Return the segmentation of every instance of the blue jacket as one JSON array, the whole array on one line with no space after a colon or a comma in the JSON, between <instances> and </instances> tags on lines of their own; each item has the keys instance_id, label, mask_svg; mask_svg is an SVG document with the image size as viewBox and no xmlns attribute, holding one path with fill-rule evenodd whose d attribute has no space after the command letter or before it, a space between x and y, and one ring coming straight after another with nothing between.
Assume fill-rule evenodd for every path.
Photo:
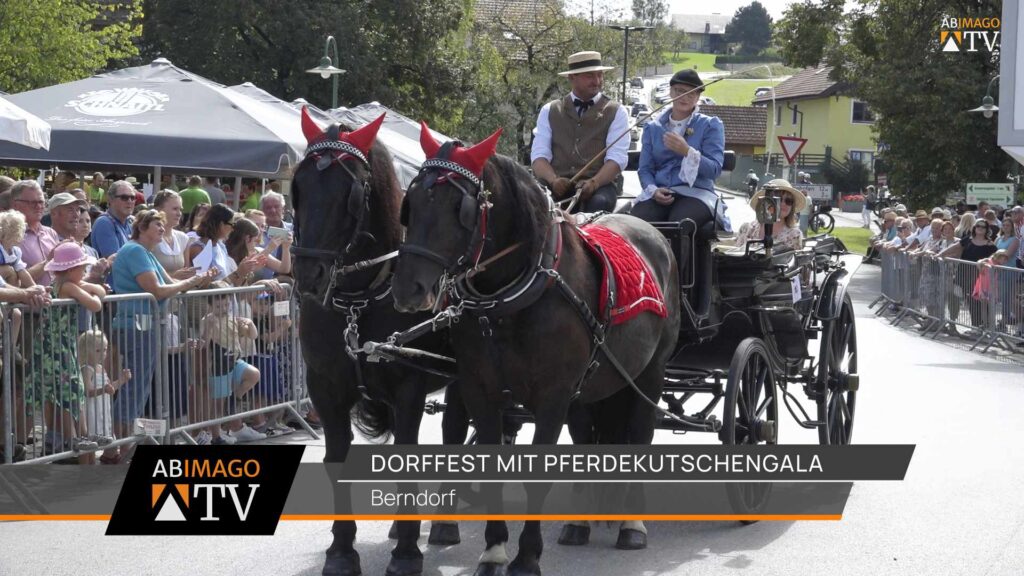
<instances>
[{"instance_id":1,"label":"blue jacket","mask_svg":"<svg viewBox=\"0 0 1024 576\"><path fill-rule=\"evenodd\" d=\"M667 110L645 126L642 137L642 146L638 172L642 190L636 201L648 201L652 195L646 190L652 185L657 188L669 188L676 194L701 200L715 216L720 228L728 232L732 231L730 220L726 214L726 205L714 190L714 182L721 175L724 158L724 125L718 117L707 116L694 111L686 127L688 134L685 139L690 147L700 152L701 156L696 178L692 186L683 181L679 174L684 157L668 149L663 142L663 136L668 131L671 108Z\"/></svg>"},{"instance_id":2,"label":"blue jacket","mask_svg":"<svg viewBox=\"0 0 1024 576\"><path fill-rule=\"evenodd\" d=\"M642 189L646 189L650 185L667 188L686 185L679 176L679 172L683 157L665 147L663 140L663 136L667 130L671 109L669 108L645 126L642 137L642 146L638 173ZM695 112L691 117L687 130L692 129L692 134L685 137L687 143L701 153L700 167L693 187L714 192L714 181L721 175L724 158L724 125L718 117L708 116Z\"/></svg>"}]
</instances>

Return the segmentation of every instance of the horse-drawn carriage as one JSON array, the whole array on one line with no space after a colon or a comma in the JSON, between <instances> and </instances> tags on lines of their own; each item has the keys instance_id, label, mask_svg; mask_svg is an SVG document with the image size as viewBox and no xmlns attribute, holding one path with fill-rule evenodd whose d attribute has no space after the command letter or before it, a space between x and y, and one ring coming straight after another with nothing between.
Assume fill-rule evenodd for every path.
<instances>
[{"instance_id":1,"label":"horse-drawn carriage","mask_svg":"<svg viewBox=\"0 0 1024 576\"><path fill-rule=\"evenodd\" d=\"M626 215L604 215L595 223L643 262L639 281L659 297L652 310L620 323L612 319L618 277L602 265L613 246L588 245L590 233L557 208L524 168L493 152L497 135L473 147L435 141L424 124L421 143L428 159L404 196L389 168L388 152L373 141L374 125L349 133L321 129L303 116L310 147L295 176L297 282L302 303L300 328L311 396L325 423L328 461L344 460L351 437L353 405L360 430L394 429L396 442L414 443L425 404L432 413L445 406L424 402L426 394L452 381L434 367L422 372L407 366L452 357L460 385L448 387L445 442L463 442L471 420L479 443L502 443L524 420L534 423L533 443L554 443L567 422L575 442L649 444L656 428L717 433L725 444L778 443L780 401L802 427L818 429L821 443L849 443L857 389L854 314L845 288L853 272L845 267L843 244L827 236L808 239L802 251L775 251L770 237L730 249L717 249L715 228L696 229L691 221L653 226ZM325 573L358 574L354 522L336 522ZM398 522L398 541L388 574L418 574L422 567L418 522ZM509 574L539 574L540 524L528 521ZM488 543L477 574L505 573L505 523L493 520L484 534ZM769 190L758 216L768 231L780 205ZM624 526L619 539L626 549L646 546L646 534ZM798 384L818 409L812 420L789 388ZM709 399L694 411L687 411L700 397Z\"/></svg>"}]
</instances>

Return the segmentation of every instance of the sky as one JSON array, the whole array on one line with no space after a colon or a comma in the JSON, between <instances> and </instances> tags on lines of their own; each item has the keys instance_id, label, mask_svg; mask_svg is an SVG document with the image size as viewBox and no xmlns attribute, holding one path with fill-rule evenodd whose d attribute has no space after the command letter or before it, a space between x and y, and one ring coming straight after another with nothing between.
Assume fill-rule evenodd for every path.
<instances>
[{"instance_id":1,"label":"sky","mask_svg":"<svg viewBox=\"0 0 1024 576\"><path fill-rule=\"evenodd\" d=\"M719 13L731 16L739 8L750 4L752 0L668 0L669 8L669 15L676 14L700 14ZM787 6L794 0L759 0L766 8L774 20L779 20ZM608 3L622 10L626 16L631 15L632 0L604 0ZM567 0L567 3L589 13L590 0ZM595 5L603 4L602 0L595 0Z\"/></svg>"}]
</instances>

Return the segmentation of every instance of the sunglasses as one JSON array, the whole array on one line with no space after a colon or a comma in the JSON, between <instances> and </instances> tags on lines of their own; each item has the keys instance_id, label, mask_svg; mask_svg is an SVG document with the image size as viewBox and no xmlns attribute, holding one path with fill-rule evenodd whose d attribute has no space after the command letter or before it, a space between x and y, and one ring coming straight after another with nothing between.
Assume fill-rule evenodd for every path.
<instances>
[{"instance_id":1,"label":"sunglasses","mask_svg":"<svg viewBox=\"0 0 1024 576\"><path fill-rule=\"evenodd\" d=\"M783 203L789 206L793 206L795 202L795 201L792 197L788 196L784 196L782 199Z\"/></svg>"},{"instance_id":2,"label":"sunglasses","mask_svg":"<svg viewBox=\"0 0 1024 576\"><path fill-rule=\"evenodd\" d=\"M119 200L126 201L135 201L136 197L133 195L118 195L114 196L114 198Z\"/></svg>"}]
</instances>

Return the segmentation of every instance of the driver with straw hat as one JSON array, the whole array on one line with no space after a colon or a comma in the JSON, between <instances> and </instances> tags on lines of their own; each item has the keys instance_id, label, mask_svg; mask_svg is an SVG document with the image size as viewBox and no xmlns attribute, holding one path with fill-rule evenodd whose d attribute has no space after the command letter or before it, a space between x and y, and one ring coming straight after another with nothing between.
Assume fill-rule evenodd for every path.
<instances>
[{"instance_id":1,"label":"driver with straw hat","mask_svg":"<svg viewBox=\"0 0 1024 576\"><path fill-rule=\"evenodd\" d=\"M568 70L558 73L569 80L571 91L563 97L545 104L538 115L531 152L531 161L534 174L539 180L550 188L555 201L567 199L578 191L580 195L579 209L584 212L614 211L621 182L620 172L627 167L630 138L626 136L611 144L615 139L628 130L628 115L625 108L602 93L603 72L614 68L602 65L601 53L591 51L574 53L568 59ZM573 179L586 165L586 169L574 182ZM587 165L596 156L597 161Z\"/></svg>"}]
</instances>

